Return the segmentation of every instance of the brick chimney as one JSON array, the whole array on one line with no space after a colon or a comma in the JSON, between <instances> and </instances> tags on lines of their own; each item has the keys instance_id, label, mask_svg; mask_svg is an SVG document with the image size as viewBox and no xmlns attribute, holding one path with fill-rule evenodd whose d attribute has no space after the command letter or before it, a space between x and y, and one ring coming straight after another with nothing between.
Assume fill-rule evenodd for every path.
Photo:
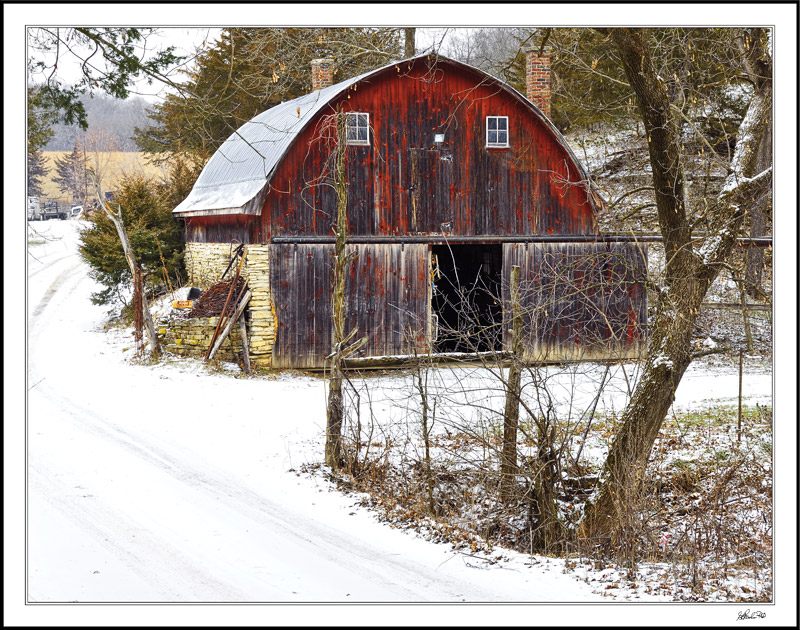
<instances>
[{"instance_id":1,"label":"brick chimney","mask_svg":"<svg viewBox=\"0 0 800 630\"><path fill-rule=\"evenodd\" d=\"M334 65L334 60L329 58L320 58L311 61L312 77L312 89L315 91L324 89L333 85Z\"/></svg>"},{"instance_id":2,"label":"brick chimney","mask_svg":"<svg viewBox=\"0 0 800 630\"><path fill-rule=\"evenodd\" d=\"M549 53L546 48L539 57L538 49L532 49L527 52L526 59L526 80L527 98L532 102L548 117L550 116L551 88L550 69L550 58Z\"/></svg>"}]
</instances>

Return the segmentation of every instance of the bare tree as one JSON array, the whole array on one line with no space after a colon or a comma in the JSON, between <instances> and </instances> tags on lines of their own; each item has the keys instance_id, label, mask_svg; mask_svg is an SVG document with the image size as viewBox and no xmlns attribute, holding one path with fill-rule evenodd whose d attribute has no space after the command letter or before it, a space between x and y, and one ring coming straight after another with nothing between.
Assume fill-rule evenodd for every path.
<instances>
[{"instance_id":1,"label":"bare tree","mask_svg":"<svg viewBox=\"0 0 800 630\"><path fill-rule=\"evenodd\" d=\"M618 48L628 81L636 94L640 113L647 136L659 222L666 254L665 286L658 296L655 317L651 319L648 356L641 379L622 417L623 425L615 438L594 497L587 506L582 524L583 534L590 537L615 532L615 516L637 492L647 459L683 375L693 358L690 340L701 303L710 285L727 263L743 224L747 210L771 186L771 168L757 172L758 150L767 127L772 99L771 59L766 48L766 35L761 29L743 30L742 41L748 61L762 65L762 69L737 135L736 148L722 191L709 201L710 234L698 244L694 241L688 213L678 121L664 82L657 72L648 43L647 32L634 29L613 29L607 32Z\"/></svg>"},{"instance_id":2,"label":"bare tree","mask_svg":"<svg viewBox=\"0 0 800 630\"><path fill-rule=\"evenodd\" d=\"M520 266L513 266L510 275L511 315L512 322L511 333L511 363L509 367L504 418L504 426L501 469L501 477L500 492L501 500L508 502L513 498L513 491L517 469L517 436L521 388L521 373L523 357L523 327L519 293L520 289Z\"/></svg>"},{"instance_id":3,"label":"bare tree","mask_svg":"<svg viewBox=\"0 0 800 630\"><path fill-rule=\"evenodd\" d=\"M122 216L122 210L118 203L116 212L113 208L113 202L106 195L105 185L111 175L109 171L111 158L116 147L115 140L101 130L94 130L84 134L81 148L86 166L86 174L91 180L98 205L112 222L117 232L133 282L133 305L135 329L138 343L143 332L146 339L150 357L155 360L161 356L161 349L150 310L144 285L144 272L131 244Z\"/></svg>"},{"instance_id":4,"label":"bare tree","mask_svg":"<svg viewBox=\"0 0 800 630\"><path fill-rule=\"evenodd\" d=\"M355 253L347 251L348 225L347 202L347 113L337 109L335 114L328 115L322 126L322 134L328 134L333 144L333 149L331 157L333 164L332 183L336 193L337 205L336 222L333 228L335 239L331 296L332 304L333 346L331 354L331 375L329 383L327 407L327 421L325 451L325 463L335 470L344 464L342 437L344 415L343 382L343 360L367 341L363 337L348 346L357 332L357 328L347 333L345 328L346 306L345 284L347 266Z\"/></svg>"},{"instance_id":5,"label":"bare tree","mask_svg":"<svg viewBox=\"0 0 800 630\"><path fill-rule=\"evenodd\" d=\"M756 299L763 299L762 278L764 266L764 251L760 248L750 248L747 250L744 285L747 294ZM750 237L755 238L763 236L767 233L768 217L771 209L770 205L771 199L768 194L763 194L759 200L750 208ZM756 171L760 172L772 166L772 121L770 116L763 138L759 147Z\"/></svg>"},{"instance_id":6,"label":"bare tree","mask_svg":"<svg viewBox=\"0 0 800 630\"><path fill-rule=\"evenodd\" d=\"M333 348L327 407L327 422L325 452L325 463L335 469L342 464L342 430L343 418L342 373L343 345L345 338L345 272L347 261L346 247L348 226L347 211L346 153L346 118L340 113L333 117L336 131L334 183L337 197L337 214L334 232L336 237L333 268L332 293Z\"/></svg>"}]
</instances>

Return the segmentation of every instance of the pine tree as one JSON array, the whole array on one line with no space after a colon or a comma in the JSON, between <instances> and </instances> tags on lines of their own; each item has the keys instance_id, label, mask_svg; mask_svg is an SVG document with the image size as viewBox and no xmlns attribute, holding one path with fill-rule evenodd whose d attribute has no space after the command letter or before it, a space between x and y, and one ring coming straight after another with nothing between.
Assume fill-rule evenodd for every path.
<instances>
[{"instance_id":1,"label":"pine tree","mask_svg":"<svg viewBox=\"0 0 800 630\"><path fill-rule=\"evenodd\" d=\"M37 88L32 87L27 89L27 195L32 196L42 196L42 182L47 173L46 160L43 154L43 149L53 135L48 119L47 111L43 104L41 91Z\"/></svg>"},{"instance_id":2,"label":"pine tree","mask_svg":"<svg viewBox=\"0 0 800 630\"><path fill-rule=\"evenodd\" d=\"M28 196L42 196L43 192L42 183L48 171L46 164L46 159L42 151L36 151L27 155L27 174L28 178L27 185L27 192Z\"/></svg>"},{"instance_id":3,"label":"pine tree","mask_svg":"<svg viewBox=\"0 0 800 630\"><path fill-rule=\"evenodd\" d=\"M71 195L73 204L84 204L89 193L90 179L87 164L87 157L82 147L76 142L72 152L63 157L55 159L56 174L52 179L63 193Z\"/></svg>"},{"instance_id":4,"label":"pine tree","mask_svg":"<svg viewBox=\"0 0 800 630\"><path fill-rule=\"evenodd\" d=\"M183 274L183 232L180 224L172 215L172 203L169 192L176 181L171 179L161 184L141 175L130 175L122 178L118 183L112 209L115 213L119 207L133 252L146 279L146 289L153 290L164 284L163 270L167 272L174 283L177 274ZM106 288L91 297L95 303L105 304L123 300L124 290L133 280L116 227L105 212L94 212L89 215L90 226L81 233L80 253L92 269L91 276Z\"/></svg>"},{"instance_id":5,"label":"pine tree","mask_svg":"<svg viewBox=\"0 0 800 630\"><path fill-rule=\"evenodd\" d=\"M135 139L142 150L154 154L189 153L204 161L237 129L256 115L280 103L308 93L311 88L311 60L328 56L336 61L336 80L340 81L375 68L401 56L404 29L347 28L224 28L219 41L198 56L195 69L190 71L178 94L171 94L147 115L153 122L149 128L136 128Z\"/></svg>"}]
</instances>

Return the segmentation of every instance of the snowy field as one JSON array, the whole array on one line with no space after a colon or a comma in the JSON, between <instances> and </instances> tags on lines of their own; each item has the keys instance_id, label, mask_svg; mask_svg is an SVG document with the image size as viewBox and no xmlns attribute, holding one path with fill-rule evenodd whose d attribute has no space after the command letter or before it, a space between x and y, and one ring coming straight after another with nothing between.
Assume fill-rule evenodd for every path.
<instances>
[{"instance_id":1,"label":"snowy field","mask_svg":"<svg viewBox=\"0 0 800 630\"><path fill-rule=\"evenodd\" d=\"M27 514L25 600L29 603L418 603L548 603L562 606L507 609L509 623L575 623L579 617L564 614L566 605L579 616L591 611L591 623L619 623L620 615L649 614L641 608L613 604L579 571L567 571L562 560L507 552L504 563L491 564L383 524L353 498L334 491L322 478L295 472L323 459L324 381L289 373L246 379L234 368L213 372L197 361L167 359L152 367L132 363L133 339L122 330L104 330L105 311L88 300L97 287L76 252L79 221L50 221L31 225L39 234L29 233L27 269L27 403L26 466ZM738 375L733 368L710 372L698 367L689 370L677 393L677 408L701 407L712 401L735 401ZM500 608L474 607L358 609L396 611L404 619L429 618L444 610L450 623L491 623ZM268 625L322 618L358 626L368 621L349 619L343 608L303 607L306 617L293 608L270 608ZM668 612L680 623L733 623L737 608L673 607ZM745 378L747 403L769 403L773 392L770 366L754 362ZM229 622L243 609L206 607L198 624ZM189 609L161 607L160 623L170 623ZM100 617L109 609L77 607L83 613ZM129 619L143 619L148 607L135 607ZM62 624L77 608L58 607ZM646 601L623 592L619 601ZM53 614L54 607L42 607L36 614Z\"/></svg>"}]
</instances>

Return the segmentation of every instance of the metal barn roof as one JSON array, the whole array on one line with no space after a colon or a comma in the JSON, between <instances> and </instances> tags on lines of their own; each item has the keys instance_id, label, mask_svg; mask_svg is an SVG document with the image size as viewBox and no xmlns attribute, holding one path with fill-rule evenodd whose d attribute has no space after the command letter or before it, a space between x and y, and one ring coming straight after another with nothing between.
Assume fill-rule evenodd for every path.
<instances>
[{"instance_id":1,"label":"metal barn roof","mask_svg":"<svg viewBox=\"0 0 800 630\"><path fill-rule=\"evenodd\" d=\"M315 116L320 111L336 97L355 83L395 65L431 56L426 54L414 58L395 62L328 87L280 104L258 115L243 125L222 144L203 169L188 197L172 211L182 217L226 214L245 214L260 215L264 198L269 189L268 183L294 139ZM587 182L588 178L582 165L551 121L524 96L503 81L469 65L439 56L438 58L490 78L517 96L531 108L548 127L567 151Z\"/></svg>"}]
</instances>

